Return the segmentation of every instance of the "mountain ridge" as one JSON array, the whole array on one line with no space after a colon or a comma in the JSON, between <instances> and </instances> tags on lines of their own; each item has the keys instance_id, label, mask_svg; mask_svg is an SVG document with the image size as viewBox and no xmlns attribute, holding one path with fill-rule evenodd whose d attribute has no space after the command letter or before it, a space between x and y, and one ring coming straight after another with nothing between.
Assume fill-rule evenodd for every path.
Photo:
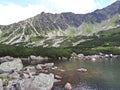
<instances>
[{"instance_id":1,"label":"mountain ridge","mask_svg":"<svg viewBox=\"0 0 120 90\"><path fill-rule=\"evenodd\" d=\"M67 39L67 38L76 37L80 35L88 36L103 30L107 30L113 28L119 27L120 23L120 1L116 1L116 2L105 8L97 10L93 12L86 14L75 14L71 12L67 12L58 14L47 13L43 12L42 13L35 16L19 22L8 25L0 25L0 43L9 44L22 44L27 46L31 45L32 46L60 46L59 43L61 43ZM60 38L57 38L58 37Z\"/></svg>"}]
</instances>

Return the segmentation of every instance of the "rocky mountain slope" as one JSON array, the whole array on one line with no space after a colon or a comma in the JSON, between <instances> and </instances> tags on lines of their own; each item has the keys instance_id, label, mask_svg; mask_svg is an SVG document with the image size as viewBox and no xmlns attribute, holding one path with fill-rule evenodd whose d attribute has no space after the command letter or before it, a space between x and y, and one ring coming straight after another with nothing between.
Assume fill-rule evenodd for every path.
<instances>
[{"instance_id":1,"label":"rocky mountain slope","mask_svg":"<svg viewBox=\"0 0 120 90\"><path fill-rule=\"evenodd\" d=\"M2 24L0 27L0 43L16 45L21 44L27 46L31 46L56 47L63 46L66 44L68 44L74 46L89 39L85 37L84 39L82 36L87 36L94 35L94 33L96 33L100 31L107 30L113 28L119 27L120 23L120 1L116 1L116 2L109 6L105 8L98 10L95 11L91 13L85 14L75 14L70 12L58 14L54 14L42 12L42 13L35 16L26 20L18 22L19 23L14 23L10 25L3 26Z\"/></svg>"}]
</instances>

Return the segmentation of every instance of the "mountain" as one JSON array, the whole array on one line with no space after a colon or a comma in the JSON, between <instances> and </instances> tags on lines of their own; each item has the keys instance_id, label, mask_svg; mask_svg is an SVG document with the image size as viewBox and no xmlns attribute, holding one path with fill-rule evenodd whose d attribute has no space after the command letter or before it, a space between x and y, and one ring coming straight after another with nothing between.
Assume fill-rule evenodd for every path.
<instances>
[{"instance_id":1,"label":"mountain","mask_svg":"<svg viewBox=\"0 0 120 90\"><path fill-rule=\"evenodd\" d=\"M0 43L13 45L13 44L17 45L32 46L54 47L65 46L74 46L89 39L87 36L91 36L101 31L119 27L120 25L120 2L119 0L105 8L99 10L99 9L93 12L85 14L75 14L71 12L62 13L58 14L54 14L42 12L42 13L35 16L31 18L15 23L8 25L0 25ZM82 37L85 36L86 36L86 37Z\"/></svg>"}]
</instances>

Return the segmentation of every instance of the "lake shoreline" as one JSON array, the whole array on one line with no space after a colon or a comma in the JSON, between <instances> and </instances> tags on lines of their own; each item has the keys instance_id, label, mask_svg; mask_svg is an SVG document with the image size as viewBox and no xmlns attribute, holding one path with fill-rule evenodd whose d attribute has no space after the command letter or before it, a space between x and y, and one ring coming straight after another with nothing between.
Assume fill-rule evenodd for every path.
<instances>
[{"instance_id":1,"label":"lake shoreline","mask_svg":"<svg viewBox=\"0 0 120 90\"><path fill-rule=\"evenodd\" d=\"M82 53L80 56L80 54L76 56L70 58L70 60L68 60L64 58L64 60L57 60L59 61L54 60L52 62L51 58L50 60L48 58L44 59L39 56L37 57L38 56L31 57L31 60L30 57L26 58L15 58L8 56L4 57L0 57L0 60L4 59L3 60L1 63L2 63L6 62L5 63L10 61L10 62L14 60L19 59L23 62L23 66L24 66L23 72L27 69L27 73L23 73L24 74L27 75L27 78L32 77L32 74L36 76L35 72L38 76L41 72L42 73L46 75L50 75L48 74L53 73L54 77L54 83L53 87L56 88L56 87L60 87L59 85L65 86L64 85L68 82L69 82L73 85L72 81L73 82L76 82L78 78L74 78L74 81L72 78L76 75L82 75L84 76L80 76L81 79L79 80L82 80L83 77L85 79L84 75L87 75L89 73L91 73L91 77L93 75L97 75L97 76L101 75L101 72L96 71L96 69L92 69L87 67L85 63L90 62L88 63L92 63L91 66L92 67L94 66L92 65L98 62L96 61L102 60L106 62L106 61L111 60L118 60L120 59L120 55L92 55L84 56ZM62 66L62 63L66 63L66 66ZM67 77L71 78L70 81ZM30 60L32 62L27 62ZM70 73L73 71L75 73ZM25 62L26 60L26 64L25 66ZM54 62L54 61L56 62L55 64ZM58 65L56 65L57 62ZM60 67L59 65L61 63ZM100 64L99 62L98 66ZM78 67L75 66L78 65ZM61 61L62 61L62 62L58 62ZM82 62L85 61L84 63ZM29 71L30 69L30 72L28 72ZM50 63L48 62L50 61ZM66 67L67 65L67 69ZM20 72L16 72L18 73ZM21 74L17 74L19 75ZM46 62L43 62L44 61ZM94 62L95 61L97 62ZM78 63L79 62L81 63ZM70 64L72 65L69 65Z\"/></svg>"},{"instance_id":2,"label":"lake shoreline","mask_svg":"<svg viewBox=\"0 0 120 90\"><path fill-rule=\"evenodd\" d=\"M65 57L60 58L62 57L55 58L51 58L38 56L34 56L32 55L27 58L20 58L22 61L29 64L37 63L35 64L40 63L44 63L50 61L52 61L54 59L55 60L59 60L57 61L61 60L65 61L64 60L66 61L67 59L68 61L73 60L92 60L93 61L103 59L107 59L118 58L119 60L120 56L120 55L107 54L103 55L89 55L85 56L84 54L77 54L79 55L75 54L74 56L70 55L72 56L68 59L69 58ZM0 57L0 63L4 62L11 61L14 59L15 59L16 57L6 56L2 57ZM20 57L17 57L18 59Z\"/></svg>"}]
</instances>

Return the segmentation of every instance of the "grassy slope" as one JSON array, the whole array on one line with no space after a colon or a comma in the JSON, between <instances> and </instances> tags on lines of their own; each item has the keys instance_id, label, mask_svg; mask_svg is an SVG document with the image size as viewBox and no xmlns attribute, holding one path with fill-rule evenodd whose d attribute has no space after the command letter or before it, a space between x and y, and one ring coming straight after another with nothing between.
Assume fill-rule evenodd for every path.
<instances>
[{"instance_id":1,"label":"grassy slope","mask_svg":"<svg viewBox=\"0 0 120 90\"><path fill-rule=\"evenodd\" d=\"M75 47L73 47L73 50L78 53L91 54L98 54L100 52L107 53L120 54L120 47L119 49L120 45L120 28L114 28L116 29L106 30L108 31L103 31L99 32L95 37L95 35L92 37L90 37L92 40L84 42L80 44Z\"/></svg>"},{"instance_id":2,"label":"grassy slope","mask_svg":"<svg viewBox=\"0 0 120 90\"><path fill-rule=\"evenodd\" d=\"M120 54L120 27L112 29L111 30L101 31L98 33L92 36L84 37L79 36L75 37L69 37L66 42L65 41L63 45L62 43L62 47L56 48L50 48L36 47L30 48L21 46L17 46L1 45L0 43L0 56L4 56L8 55L16 57L26 57L30 55L37 55L46 56L54 58L61 56L65 56L68 57L70 56L72 52L78 53L82 53L86 55L94 54L98 54L100 52L106 53L111 54L109 53L116 54ZM81 39L91 39L88 41L82 42L76 46L72 47L74 46L67 45L70 44L72 43L70 42L75 42ZM32 38L33 41L36 41L36 38Z\"/></svg>"},{"instance_id":3,"label":"grassy slope","mask_svg":"<svg viewBox=\"0 0 120 90\"><path fill-rule=\"evenodd\" d=\"M81 34L88 35L92 35L92 34L103 30L107 30L111 28L116 27L116 20L119 20L120 17L119 14L117 14L107 20L105 20L100 23L91 23L83 22L81 26L79 27Z\"/></svg>"}]
</instances>

